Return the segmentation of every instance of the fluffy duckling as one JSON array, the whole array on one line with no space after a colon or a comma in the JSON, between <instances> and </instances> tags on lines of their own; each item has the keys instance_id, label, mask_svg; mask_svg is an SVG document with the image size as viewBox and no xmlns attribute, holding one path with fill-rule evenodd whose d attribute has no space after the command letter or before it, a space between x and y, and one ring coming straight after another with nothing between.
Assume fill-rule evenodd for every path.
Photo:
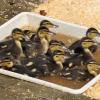
<instances>
[{"instance_id":1,"label":"fluffy duckling","mask_svg":"<svg viewBox=\"0 0 100 100\"><path fill-rule=\"evenodd\" d=\"M81 47L80 45L81 41L86 40L84 39L88 39L88 41L91 40L89 41L94 41L95 42L91 47L90 45L89 49L92 53L96 52L97 48L97 46L96 41L93 40L97 37L100 37L100 34L97 29L93 28L89 28L86 33L86 36L79 40L75 42L70 46L69 45L69 50L74 51L74 53L80 53L80 50L77 51L78 48ZM82 48L80 48L80 49L81 49Z\"/></svg>"},{"instance_id":2,"label":"fluffy duckling","mask_svg":"<svg viewBox=\"0 0 100 100\"><path fill-rule=\"evenodd\" d=\"M15 64L15 63L12 59L6 58L0 61L0 68L8 70L14 72L19 73L25 75L31 76L32 77L36 77L35 73L32 73L29 69L22 65L19 65Z\"/></svg>"},{"instance_id":3,"label":"fluffy duckling","mask_svg":"<svg viewBox=\"0 0 100 100\"><path fill-rule=\"evenodd\" d=\"M89 53L93 58L93 54L91 54L95 52L93 51L97 49L97 45L95 45L95 42L88 38L83 38L76 46L73 50L74 50L74 54L77 54L75 55L79 54L78 55L83 54L85 53L83 52ZM69 49L70 49L70 48L69 47Z\"/></svg>"},{"instance_id":4,"label":"fluffy duckling","mask_svg":"<svg viewBox=\"0 0 100 100\"><path fill-rule=\"evenodd\" d=\"M21 42L24 38L24 35L21 29L17 28L15 28L14 30L13 28L12 35L12 39L0 42L0 55L4 54L8 56L9 54L9 56L13 56L15 58L25 57L24 56L21 44Z\"/></svg>"},{"instance_id":5,"label":"fluffy duckling","mask_svg":"<svg viewBox=\"0 0 100 100\"><path fill-rule=\"evenodd\" d=\"M48 28L44 27L40 27L37 32L37 37L32 41L34 42L35 41L41 44L43 51L44 54L46 54L48 50L49 46L49 42L51 39L51 37L50 36L55 34L55 33L50 31Z\"/></svg>"},{"instance_id":6,"label":"fluffy duckling","mask_svg":"<svg viewBox=\"0 0 100 100\"><path fill-rule=\"evenodd\" d=\"M22 43L22 47L25 55L27 56L25 57L31 58L41 54L46 54L48 50L49 46L49 40L48 39L49 35L53 34L55 34L47 29L49 28L41 27L40 27L37 32L37 35L35 35L36 37L32 39L34 40L30 40L28 37L27 41L20 42Z\"/></svg>"}]
</instances>

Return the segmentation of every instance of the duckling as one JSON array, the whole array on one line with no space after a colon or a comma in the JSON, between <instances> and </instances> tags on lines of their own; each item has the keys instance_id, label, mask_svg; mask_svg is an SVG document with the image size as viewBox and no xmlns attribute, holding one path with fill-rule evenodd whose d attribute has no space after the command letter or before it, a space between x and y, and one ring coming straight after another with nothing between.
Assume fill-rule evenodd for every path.
<instances>
[{"instance_id":1,"label":"duckling","mask_svg":"<svg viewBox=\"0 0 100 100\"><path fill-rule=\"evenodd\" d=\"M100 75L100 65L95 62L97 61L91 60L90 61L86 63L87 68L90 74L94 76L98 75L99 73Z\"/></svg>"},{"instance_id":2,"label":"duckling","mask_svg":"<svg viewBox=\"0 0 100 100\"><path fill-rule=\"evenodd\" d=\"M59 26L57 25L56 25L51 22L47 20L43 20L40 22L40 26L43 26L47 28L57 28Z\"/></svg>"},{"instance_id":3,"label":"duckling","mask_svg":"<svg viewBox=\"0 0 100 100\"><path fill-rule=\"evenodd\" d=\"M54 35L55 33L50 31L48 28L44 27L40 27L37 32L37 37L32 39L31 39L33 43L36 42L36 43L41 44L44 55L45 54L47 53L49 46L49 42L51 39L51 35Z\"/></svg>"},{"instance_id":4,"label":"duckling","mask_svg":"<svg viewBox=\"0 0 100 100\"><path fill-rule=\"evenodd\" d=\"M12 39L0 42L0 55L5 54L10 55L8 56L13 56L15 58L23 57L24 56L21 44L21 42L24 38L24 36L22 30L18 28L14 28L16 29L13 29L12 34Z\"/></svg>"},{"instance_id":5,"label":"duckling","mask_svg":"<svg viewBox=\"0 0 100 100\"><path fill-rule=\"evenodd\" d=\"M27 40L20 43L22 43L22 46L25 56L29 58L34 57L41 54L46 54L48 50L49 46L49 39L48 41L49 34L54 34L54 33L50 31L46 28L44 27L40 27L37 32L37 35L35 35L36 37L32 39L34 40L30 40L30 38L27 38Z\"/></svg>"},{"instance_id":6,"label":"duckling","mask_svg":"<svg viewBox=\"0 0 100 100\"><path fill-rule=\"evenodd\" d=\"M79 47L75 49L76 53L78 52L78 54L70 55L69 54L69 59L67 56L64 63L62 64L65 66L70 68L76 66L81 66L86 62L90 60L93 60L94 58L93 54L92 53L89 49L89 47L93 45L94 43L95 42L91 40L90 42L90 39L86 39L86 38L82 40L80 44L80 47Z\"/></svg>"},{"instance_id":7,"label":"duckling","mask_svg":"<svg viewBox=\"0 0 100 100\"><path fill-rule=\"evenodd\" d=\"M23 65L19 65L15 64L15 63L12 59L6 58L4 60L3 58L0 62L0 68L14 72L25 75L31 76L32 77L36 77L35 73L33 73L24 66Z\"/></svg>"},{"instance_id":8,"label":"duckling","mask_svg":"<svg viewBox=\"0 0 100 100\"><path fill-rule=\"evenodd\" d=\"M27 67L31 72L35 73L35 74L37 77L46 75L50 75L51 71L52 73L54 69L55 71L56 68L54 64L50 61L49 57L48 57L45 55L39 55L37 56L32 58L28 58L27 60L27 58L22 60L21 62L23 62L21 64Z\"/></svg>"},{"instance_id":9,"label":"duckling","mask_svg":"<svg viewBox=\"0 0 100 100\"><path fill-rule=\"evenodd\" d=\"M89 49L92 53L96 52L97 48L97 46L96 41L94 41L94 38L99 36L100 38L100 34L97 29L93 28L89 28L86 33L86 36L79 40L78 40L75 42L70 46L69 45L69 50L74 51L74 53L80 53L80 50L76 50L80 47L81 47L80 45L81 41L85 39L90 39L88 40L93 41L95 42L91 47L90 45ZM80 48L80 49L81 49L82 48Z\"/></svg>"}]
</instances>

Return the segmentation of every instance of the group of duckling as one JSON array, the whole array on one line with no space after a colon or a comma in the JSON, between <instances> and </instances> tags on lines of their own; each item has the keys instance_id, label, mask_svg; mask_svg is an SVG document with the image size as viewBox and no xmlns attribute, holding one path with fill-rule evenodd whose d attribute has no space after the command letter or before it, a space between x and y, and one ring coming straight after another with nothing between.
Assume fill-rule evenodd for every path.
<instances>
[{"instance_id":1,"label":"group of duckling","mask_svg":"<svg viewBox=\"0 0 100 100\"><path fill-rule=\"evenodd\" d=\"M93 28L89 28L86 33L86 36L77 41L73 43L68 47L62 41L54 40L52 38L56 33L49 30L52 28L56 28L60 27L47 20L44 20L40 22L40 25L36 32L34 32L30 30L23 30L19 28L16 28L12 30L12 34L10 38L6 38L4 41L0 42L0 68L26 75L33 77L39 77L49 75L52 77L52 75L56 75L64 77L67 79L78 80L85 80L90 79L99 74L100 72L100 65L96 63L96 62L94 59L94 55L93 55L97 50L97 48L99 44L95 39L96 37L100 37L100 34L97 29Z\"/></svg>"}]
</instances>

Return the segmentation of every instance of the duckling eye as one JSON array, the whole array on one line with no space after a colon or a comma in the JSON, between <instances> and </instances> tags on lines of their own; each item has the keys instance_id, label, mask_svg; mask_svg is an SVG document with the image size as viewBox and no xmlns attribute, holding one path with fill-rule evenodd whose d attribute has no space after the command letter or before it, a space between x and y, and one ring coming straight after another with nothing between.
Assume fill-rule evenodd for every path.
<instances>
[{"instance_id":1,"label":"duckling eye","mask_svg":"<svg viewBox=\"0 0 100 100\"><path fill-rule=\"evenodd\" d=\"M94 65L92 64L87 65L91 67Z\"/></svg>"},{"instance_id":2,"label":"duckling eye","mask_svg":"<svg viewBox=\"0 0 100 100\"><path fill-rule=\"evenodd\" d=\"M57 58L60 56L56 55L54 56Z\"/></svg>"}]
</instances>

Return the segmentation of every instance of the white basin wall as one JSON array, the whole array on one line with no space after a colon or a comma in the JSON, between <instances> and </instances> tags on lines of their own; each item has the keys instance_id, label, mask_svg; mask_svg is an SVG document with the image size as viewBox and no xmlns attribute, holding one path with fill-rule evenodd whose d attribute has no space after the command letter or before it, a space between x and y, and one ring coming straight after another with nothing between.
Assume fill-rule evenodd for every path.
<instances>
[{"instance_id":1,"label":"white basin wall","mask_svg":"<svg viewBox=\"0 0 100 100\"><path fill-rule=\"evenodd\" d=\"M36 28L38 28L41 20L45 19L49 20L55 24L57 24L59 27L55 29L53 29L51 30L57 33L60 33L71 36L78 38L80 38L85 35L87 28L88 27L85 27L73 24L63 22L59 20L54 19L42 16L34 14L35 13L24 12L16 16L9 21L4 24L0 27L0 40L4 39L6 36L10 35L12 30L15 28L20 28L22 26L27 25L31 25ZM23 75L8 71L1 69L0 68L0 73L6 75L21 79L31 82L37 83L42 85L57 89L65 92L69 92L74 94L78 94L82 93L95 83L96 83L97 79L98 81L100 77L100 75L97 76L81 88L79 89L73 89L59 85L52 83L44 81L39 79L28 77L27 77Z\"/></svg>"}]
</instances>

